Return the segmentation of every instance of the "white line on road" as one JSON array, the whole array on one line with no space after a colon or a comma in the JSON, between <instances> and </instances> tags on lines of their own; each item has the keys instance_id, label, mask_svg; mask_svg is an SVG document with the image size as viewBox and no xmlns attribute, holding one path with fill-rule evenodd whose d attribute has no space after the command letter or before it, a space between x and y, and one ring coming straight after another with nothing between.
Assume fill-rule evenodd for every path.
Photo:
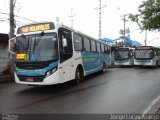
<instances>
[{"instance_id":1,"label":"white line on road","mask_svg":"<svg viewBox=\"0 0 160 120\"><path fill-rule=\"evenodd\" d=\"M151 102L151 103L143 113L143 115L148 114L151 110L153 107L154 105L155 107L156 103L160 101L160 95L155 99Z\"/></svg>"}]
</instances>

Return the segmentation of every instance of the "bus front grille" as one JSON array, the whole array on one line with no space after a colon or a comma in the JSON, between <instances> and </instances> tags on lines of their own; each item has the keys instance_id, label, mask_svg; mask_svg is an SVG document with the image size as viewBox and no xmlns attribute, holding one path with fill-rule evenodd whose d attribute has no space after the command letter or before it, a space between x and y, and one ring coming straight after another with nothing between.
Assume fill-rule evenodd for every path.
<instances>
[{"instance_id":1,"label":"bus front grille","mask_svg":"<svg viewBox=\"0 0 160 120\"><path fill-rule=\"evenodd\" d=\"M31 77L26 76L28 77L24 76L18 75L19 80L25 82L43 82L44 76L35 76L37 77L33 76L35 77L31 76Z\"/></svg>"},{"instance_id":2,"label":"bus front grille","mask_svg":"<svg viewBox=\"0 0 160 120\"><path fill-rule=\"evenodd\" d=\"M20 68L21 69L33 70L38 69L42 69L46 67L48 67L51 62L16 62L16 67Z\"/></svg>"}]
</instances>

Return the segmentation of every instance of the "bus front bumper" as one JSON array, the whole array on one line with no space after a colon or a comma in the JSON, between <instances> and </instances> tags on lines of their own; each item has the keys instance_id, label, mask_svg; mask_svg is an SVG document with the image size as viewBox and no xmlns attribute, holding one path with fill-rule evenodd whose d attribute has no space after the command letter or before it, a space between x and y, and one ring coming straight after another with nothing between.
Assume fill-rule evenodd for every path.
<instances>
[{"instance_id":1,"label":"bus front bumper","mask_svg":"<svg viewBox=\"0 0 160 120\"><path fill-rule=\"evenodd\" d=\"M34 85L38 85L36 86L41 85L49 85L58 84L62 82L58 79L59 77L59 73L57 70L55 73L49 76L44 78L40 81L39 82L35 81L34 82L34 78L28 77L29 78L27 81L27 76L26 78L25 76L26 80L22 80L24 81L20 80L20 78L16 75L18 74L14 73L15 78L15 82L19 84ZM32 80L28 80L31 79L33 79L33 82Z\"/></svg>"}]
</instances>

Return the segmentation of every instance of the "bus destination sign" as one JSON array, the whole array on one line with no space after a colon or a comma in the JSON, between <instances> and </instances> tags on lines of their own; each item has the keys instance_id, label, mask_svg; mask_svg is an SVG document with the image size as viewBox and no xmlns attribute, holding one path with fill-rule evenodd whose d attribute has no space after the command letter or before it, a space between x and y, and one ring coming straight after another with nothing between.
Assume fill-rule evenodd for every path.
<instances>
[{"instance_id":1,"label":"bus destination sign","mask_svg":"<svg viewBox=\"0 0 160 120\"><path fill-rule=\"evenodd\" d=\"M150 46L142 46L140 47L135 48L138 50L147 50L148 48L148 50L153 48Z\"/></svg>"},{"instance_id":2,"label":"bus destination sign","mask_svg":"<svg viewBox=\"0 0 160 120\"><path fill-rule=\"evenodd\" d=\"M52 30L56 27L54 27L54 23L48 22L50 23L48 23L34 24L26 26L25 26L18 28L17 34L26 33L32 32L43 31L48 30Z\"/></svg>"}]
</instances>

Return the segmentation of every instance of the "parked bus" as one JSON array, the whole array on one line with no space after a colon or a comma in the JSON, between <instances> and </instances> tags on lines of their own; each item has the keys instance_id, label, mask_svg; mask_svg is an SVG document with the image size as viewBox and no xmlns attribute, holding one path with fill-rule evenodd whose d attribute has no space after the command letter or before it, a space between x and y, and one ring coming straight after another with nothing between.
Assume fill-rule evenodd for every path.
<instances>
[{"instance_id":1,"label":"parked bus","mask_svg":"<svg viewBox=\"0 0 160 120\"><path fill-rule=\"evenodd\" d=\"M98 71L103 71L104 73L106 69L111 65L110 52L110 46L89 36L58 23L54 24L53 22L42 23L32 24L24 26L18 28L16 38L9 40L9 51L14 54L16 54L15 69L15 79L16 83L22 84L35 85L48 85L62 83L75 79L77 84L82 80L84 76L94 73Z\"/></svg>"},{"instance_id":2,"label":"parked bus","mask_svg":"<svg viewBox=\"0 0 160 120\"><path fill-rule=\"evenodd\" d=\"M114 50L113 54L114 56L114 65L119 66L133 66L134 64L134 57L133 52L134 54L134 48L128 47L116 47Z\"/></svg>"},{"instance_id":3,"label":"parked bus","mask_svg":"<svg viewBox=\"0 0 160 120\"><path fill-rule=\"evenodd\" d=\"M160 48L155 47L151 46L142 46L135 48L135 52L134 63L136 66L155 66L155 67L159 65L160 65Z\"/></svg>"}]
</instances>

